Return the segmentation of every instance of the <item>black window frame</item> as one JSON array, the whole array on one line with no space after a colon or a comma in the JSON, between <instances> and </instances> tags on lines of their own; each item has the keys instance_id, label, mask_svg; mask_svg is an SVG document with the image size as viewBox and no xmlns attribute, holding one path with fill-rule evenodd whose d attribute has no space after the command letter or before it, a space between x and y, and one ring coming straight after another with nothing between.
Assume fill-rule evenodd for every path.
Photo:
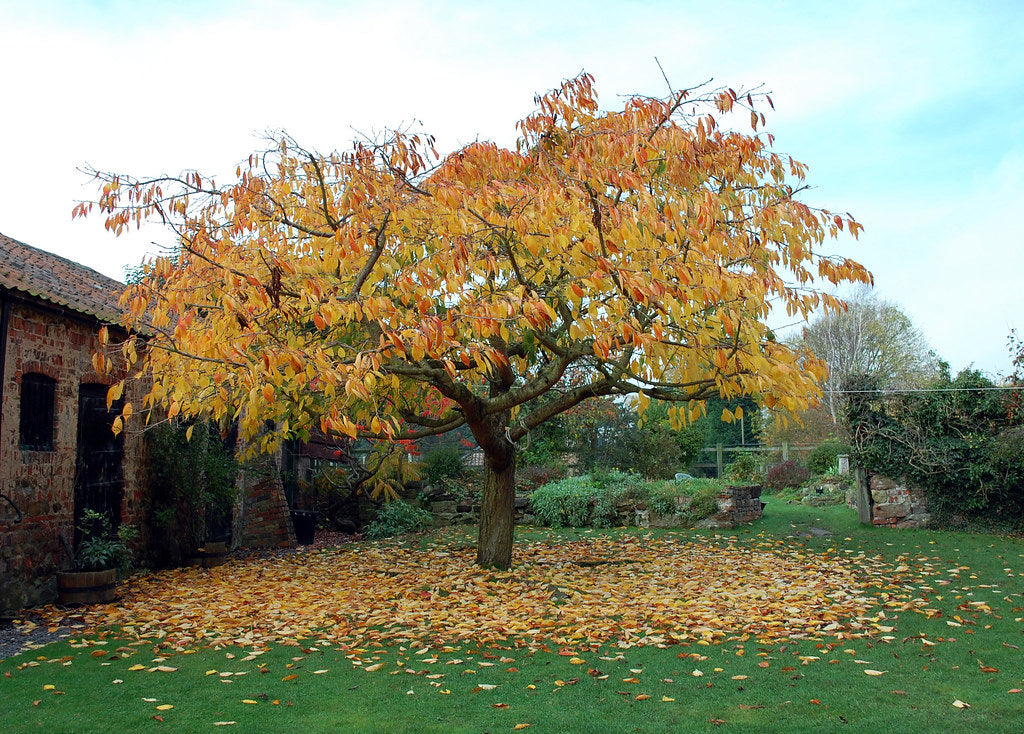
<instances>
[{"instance_id":1,"label":"black window frame","mask_svg":"<svg viewBox=\"0 0 1024 734\"><path fill-rule=\"evenodd\" d=\"M19 446L21 450L32 451L55 451L56 416L56 392L57 380L42 373L32 372L22 375L20 393Z\"/></svg>"}]
</instances>

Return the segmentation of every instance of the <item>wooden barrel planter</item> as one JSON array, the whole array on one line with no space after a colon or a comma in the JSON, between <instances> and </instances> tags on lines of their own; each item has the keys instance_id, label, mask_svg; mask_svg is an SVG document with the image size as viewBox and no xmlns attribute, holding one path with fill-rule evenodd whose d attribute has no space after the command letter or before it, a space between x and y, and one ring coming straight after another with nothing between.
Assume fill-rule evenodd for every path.
<instances>
[{"instance_id":1,"label":"wooden barrel planter","mask_svg":"<svg viewBox=\"0 0 1024 734\"><path fill-rule=\"evenodd\" d=\"M116 569L108 569L100 571L79 571L57 572L59 602L62 604L91 604L114 601L115 597L116 585Z\"/></svg>"}]
</instances>

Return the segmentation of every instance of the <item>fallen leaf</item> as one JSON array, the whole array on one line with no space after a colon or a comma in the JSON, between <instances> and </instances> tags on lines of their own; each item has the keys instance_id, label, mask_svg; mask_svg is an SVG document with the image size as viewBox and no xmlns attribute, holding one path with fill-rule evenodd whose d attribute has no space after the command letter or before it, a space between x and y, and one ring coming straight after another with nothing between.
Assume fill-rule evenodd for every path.
<instances>
[{"instance_id":1,"label":"fallen leaf","mask_svg":"<svg viewBox=\"0 0 1024 734\"><path fill-rule=\"evenodd\" d=\"M957 708L961 709L970 708L970 704L956 698L952 704L952 705Z\"/></svg>"},{"instance_id":2,"label":"fallen leaf","mask_svg":"<svg viewBox=\"0 0 1024 734\"><path fill-rule=\"evenodd\" d=\"M173 709L175 707L171 704L162 704L155 707L157 711L158 710L164 711Z\"/></svg>"},{"instance_id":3,"label":"fallen leaf","mask_svg":"<svg viewBox=\"0 0 1024 734\"><path fill-rule=\"evenodd\" d=\"M863 671L866 675L873 676L879 676L883 675L886 671L880 671L872 669L866 669Z\"/></svg>"}]
</instances>

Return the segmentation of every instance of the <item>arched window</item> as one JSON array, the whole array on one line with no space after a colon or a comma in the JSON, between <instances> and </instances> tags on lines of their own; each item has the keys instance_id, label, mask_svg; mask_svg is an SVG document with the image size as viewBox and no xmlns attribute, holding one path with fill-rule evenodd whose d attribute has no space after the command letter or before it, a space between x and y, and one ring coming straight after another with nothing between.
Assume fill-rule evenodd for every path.
<instances>
[{"instance_id":1,"label":"arched window","mask_svg":"<svg viewBox=\"0 0 1024 734\"><path fill-rule=\"evenodd\" d=\"M53 378L37 373L27 373L22 376L21 383L20 414L20 446L21 450L52 451L55 447L55 404L56 382Z\"/></svg>"}]
</instances>

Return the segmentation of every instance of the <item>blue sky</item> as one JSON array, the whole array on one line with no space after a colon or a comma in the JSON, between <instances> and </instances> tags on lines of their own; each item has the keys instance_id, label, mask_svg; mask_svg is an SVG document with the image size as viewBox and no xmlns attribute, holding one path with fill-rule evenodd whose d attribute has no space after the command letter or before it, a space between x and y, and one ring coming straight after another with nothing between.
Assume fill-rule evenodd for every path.
<instances>
[{"instance_id":1,"label":"blue sky","mask_svg":"<svg viewBox=\"0 0 1024 734\"><path fill-rule=\"evenodd\" d=\"M497 2L144 2L0 1L0 232L119 277L166 236L158 230L115 241L97 220L71 222L73 203L93 195L81 165L138 174L176 172L187 167L225 176L260 143L260 132L283 127L308 146L344 148L354 135L417 120L448 150L477 138L512 144L515 121L531 110L533 95L584 69L594 75L605 106L614 107L621 93L664 93L657 57L675 86L690 86L709 78L732 87L766 85L778 110L767 119L778 149L810 165L808 202L854 213L867 229L859 242L844 239L840 249L871 267L881 296L899 302L954 371L970 364L996 375L1010 370L1005 338L1012 326L1024 331L1024 238L1020 222L1024 196L1024 3L1018 2Z\"/></svg>"}]
</instances>

